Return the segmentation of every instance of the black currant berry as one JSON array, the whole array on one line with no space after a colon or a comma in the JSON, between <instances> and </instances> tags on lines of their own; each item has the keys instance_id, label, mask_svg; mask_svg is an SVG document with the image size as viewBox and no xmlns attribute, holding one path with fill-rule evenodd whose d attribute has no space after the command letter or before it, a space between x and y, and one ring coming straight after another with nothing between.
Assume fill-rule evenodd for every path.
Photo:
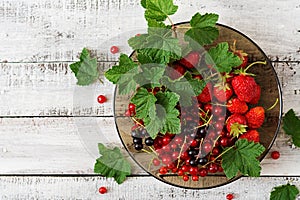
<instances>
[{"instance_id":1,"label":"black currant berry","mask_svg":"<svg viewBox=\"0 0 300 200\"><path fill-rule=\"evenodd\" d=\"M139 150L143 149L143 144L139 143L135 143L137 144L134 144L134 148L137 150Z\"/></svg>"},{"instance_id":2,"label":"black currant berry","mask_svg":"<svg viewBox=\"0 0 300 200\"><path fill-rule=\"evenodd\" d=\"M131 136L134 137L140 137L140 135L137 129L133 130L132 129Z\"/></svg>"},{"instance_id":3,"label":"black currant berry","mask_svg":"<svg viewBox=\"0 0 300 200\"><path fill-rule=\"evenodd\" d=\"M199 158L198 163L198 164L203 165L205 165L208 161L208 159L204 157L203 158Z\"/></svg>"},{"instance_id":4,"label":"black currant berry","mask_svg":"<svg viewBox=\"0 0 300 200\"><path fill-rule=\"evenodd\" d=\"M207 132L206 127L201 127L197 130L197 134L202 138L204 138L206 136Z\"/></svg>"},{"instance_id":5,"label":"black currant berry","mask_svg":"<svg viewBox=\"0 0 300 200\"><path fill-rule=\"evenodd\" d=\"M148 136L148 133L146 129L142 129L140 132L142 137Z\"/></svg>"},{"instance_id":6,"label":"black currant berry","mask_svg":"<svg viewBox=\"0 0 300 200\"><path fill-rule=\"evenodd\" d=\"M154 140L150 137L149 137L145 139L145 144L148 146L152 146L154 144Z\"/></svg>"},{"instance_id":7,"label":"black currant berry","mask_svg":"<svg viewBox=\"0 0 300 200\"><path fill-rule=\"evenodd\" d=\"M135 138L133 138L133 143L136 144L142 144L142 138L133 137Z\"/></svg>"},{"instance_id":8,"label":"black currant berry","mask_svg":"<svg viewBox=\"0 0 300 200\"><path fill-rule=\"evenodd\" d=\"M198 151L194 149L190 149L188 152L188 155L191 157L195 157L193 156L197 155Z\"/></svg>"},{"instance_id":9,"label":"black currant berry","mask_svg":"<svg viewBox=\"0 0 300 200\"><path fill-rule=\"evenodd\" d=\"M189 164L192 166L197 166L198 163L197 163L196 159L192 158L189 160Z\"/></svg>"}]
</instances>

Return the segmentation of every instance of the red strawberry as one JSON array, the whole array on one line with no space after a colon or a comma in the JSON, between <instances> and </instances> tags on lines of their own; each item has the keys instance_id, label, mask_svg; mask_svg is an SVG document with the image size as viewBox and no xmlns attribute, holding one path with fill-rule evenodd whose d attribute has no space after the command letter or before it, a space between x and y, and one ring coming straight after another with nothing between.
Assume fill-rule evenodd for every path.
<instances>
[{"instance_id":1,"label":"red strawberry","mask_svg":"<svg viewBox=\"0 0 300 200\"><path fill-rule=\"evenodd\" d=\"M227 109L232 113L244 114L245 113L248 111L248 104L247 106L246 102L242 101L235 97L235 98L230 99L227 103Z\"/></svg>"},{"instance_id":2,"label":"red strawberry","mask_svg":"<svg viewBox=\"0 0 300 200\"><path fill-rule=\"evenodd\" d=\"M186 56L179 61L180 63L181 64L188 69L192 69L192 68L196 67L199 62L200 56L199 52L195 51L190 52L187 56Z\"/></svg>"},{"instance_id":3,"label":"red strawberry","mask_svg":"<svg viewBox=\"0 0 300 200\"><path fill-rule=\"evenodd\" d=\"M202 103L207 103L211 101L212 83L211 85L211 83L207 83L205 87L202 91L197 97L198 101Z\"/></svg>"},{"instance_id":4,"label":"red strawberry","mask_svg":"<svg viewBox=\"0 0 300 200\"><path fill-rule=\"evenodd\" d=\"M232 82L232 86L234 91L238 98L242 101L249 102L254 98L255 94L256 85L257 85L253 77L252 77L248 75L241 74L233 78Z\"/></svg>"},{"instance_id":5,"label":"red strawberry","mask_svg":"<svg viewBox=\"0 0 300 200\"><path fill-rule=\"evenodd\" d=\"M244 50L237 50L236 47L236 41L234 41L232 47L231 45L231 49L235 55L239 56L242 62L243 63L239 66L235 68L245 68L247 66L248 62L248 54L244 52L242 51Z\"/></svg>"},{"instance_id":6,"label":"red strawberry","mask_svg":"<svg viewBox=\"0 0 300 200\"><path fill-rule=\"evenodd\" d=\"M247 122L246 117L240 114L233 114L227 119L226 124L227 131L234 137L237 137L241 134L245 132L246 132Z\"/></svg>"},{"instance_id":7,"label":"red strawberry","mask_svg":"<svg viewBox=\"0 0 300 200\"><path fill-rule=\"evenodd\" d=\"M260 140L259 132L258 131L253 129L254 130L249 130L245 133L240 136L239 138L242 139L247 139L249 141L259 142Z\"/></svg>"},{"instance_id":8,"label":"red strawberry","mask_svg":"<svg viewBox=\"0 0 300 200\"><path fill-rule=\"evenodd\" d=\"M233 91L231 86L229 86L229 84L224 85L226 86L215 86L213 89L213 93L215 97L216 97L219 102L225 102L233 95Z\"/></svg>"},{"instance_id":9,"label":"red strawberry","mask_svg":"<svg viewBox=\"0 0 300 200\"><path fill-rule=\"evenodd\" d=\"M248 55L241 50L239 50L234 53L238 56L239 56L242 62L242 64L236 68L245 68L247 66L248 62Z\"/></svg>"},{"instance_id":10,"label":"red strawberry","mask_svg":"<svg viewBox=\"0 0 300 200\"><path fill-rule=\"evenodd\" d=\"M257 104L259 102L261 94L261 88L257 83L256 85L254 95L254 96L249 103L252 104Z\"/></svg>"},{"instance_id":11,"label":"red strawberry","mask_svg":"<svg viewBox=\"0 0 300 200\"><path fill-rule=\"evenodd\" d=\"M251 108L246 114L245 116L247 120L248 127L252 129L260 128L263 123L265 118L265 111L263 107L259 106L257 107Z\"/></svg>"},{"instance_id":12,"label":"red strawberry","mask_svg":"<svg viewBox=\"0 0 300 200\"><path fill-rule=\"evenodd\" d=\"M184 67L177 63L175 63L175 64L167 69L169 71L167 71L170 78L173 80L180 78L186 71L186 69Z\"/></svg>"}]
</instances>

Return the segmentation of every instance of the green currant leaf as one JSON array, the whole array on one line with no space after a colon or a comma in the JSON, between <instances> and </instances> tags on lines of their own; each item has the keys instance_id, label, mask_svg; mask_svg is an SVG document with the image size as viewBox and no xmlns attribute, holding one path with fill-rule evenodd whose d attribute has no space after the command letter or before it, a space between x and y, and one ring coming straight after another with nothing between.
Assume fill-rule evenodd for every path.
<instances>
[{"instance_id":1,"label":"green currant leaf","mask_svg":"<svg viewBox=\"0 0 300 200\"><path fill-rule=\"evenodd\" d=\"M279 187L274 187L270 195L270 200L296 200L297 195L299 195L299 191L297 187L295 185L291 185L288 183L289 184L278 186Z\"/></svg>"},{"instance_id":2,"label":"green currant leaf","mask_svg":"<svg viewBox=\"0 0 300 200\"><path fill-rule=\"evenodd\" d=\"M198 96L202 91L206 85L206 83L204 80L194 79L193 79L191 73L187 72L180 78L175 80L171 80L169 77L165 76L162 77L161 82L164 85L171 91L176 93L180 95L180 105L183 106L188 106L192 105L192 97Z\"/></svg>"},{"instance_id":3,"label":"green currant leaf","mask_svg":"<svg viewBox=\"0 0 300 200\"><path fill-rule=\"evenodd\" d=\"M265 148L264 146L258 143L250 142L246 139L239 139L235 144L233 147L228 147L223 151L227 152L222 155L222 167L227 178L230 179L234 177L238 174L238 172L242 173L243 175L247 175L252 177L256 177L260 176L260 173L261 169L259 160L256 158L258 157L264 152Z\"/></svg>"},{"instance_id":4,"label":"green currant leaf","mask_svg":"<svg viewBox=\"0 0 300 200\"><path fill-rule=\"evenodd\" d=\"M144 122L146 126L145 127L151 138L155 139L160 131L162 130L166 120L166 112L164 108L160 105L158 104L156 104L152 106L149 111L149 117L145 118Z\"/></svg>"},{"instance_id":5,"label":"green currant leaf","mask_svg":"<svg viewBox=\"0 0 300 200\"><path fill-rule=\"evenodd\" d=\"M120 149L116 147L114 149L110 149L106 148L103 144L99 143L98 146L99 152L101 155L96 161L95 165L94 166L94 172L102 175L106 177L113 177L118 184L121 184L125 180L127 176L131 174L131 167L129 163L124 157L120 151Z\"/></svg>"},{"instance_id":6,"label":"green currant leaf","mask_svg":"<svg viewBox=\"0 0 300 200\"><path fill-rule=\"evenodd\" d=\"M129 39L128 42L129 46L133 49L136 50L144 48L144 47L147 42L147 40L146 40L149 35L147 34L139 34L141 35L137 35Z\"/></svg>"},{"instance_id":7,"label":"green currant leaf","mask_svg":"<svg viewBox=\"0 0 300 200\"><path fill-rule=\"evenodd\" d=\"M178 8L179 7L173 4L173 0L146 0L145 2L144 0L142 5L146 8L145 15L146 20L151 20L161 21L165 21L168 16L171 15L173 15L177 10Z\"/></svg>"},{"instance_id":8,"label":"green currant leaf","mask_svg":"<svg viewBox=\"0 0 300 200\"><path fill-rule=\"evenodd\" d=\"M131 99L131 103L135 104L136 108L136 117L139 119L143 119L147 117L149 113L150 107L151 109L153 105L155 105L156 100L157 100L153 93L148 92L147 89L141 87L141 88L138 89L136 93Z\"/></svg>"},{"instance_id":9,"label":"green currant leaf","mask_svg":"<svg viewBox=\"0 0 300 200\"><path fill-rule=\"evenodd\" d=\"M89 51L85 48L84 48L81 53L80 57L80 61L74 63L70 65L71 70L73 71L77 79L77 84L82 86L89 85L93 83L97 80L99 76L99 72L97 66L97 62L96 58L91 58L90 55Z\"/></svg>"},{"instance_id":10,"label":"green currant leaf","mask_svg":"<svg viewBox=\"0 0 300 200\"><path fill-rule=\"evenodd\" d=\"M154 139L157 135L159 132L163 134L167 133L177 134L181 132L181 126L179 117L179 111L175 107L177 104L179 100L179 96L176 94L172 92L159 92L154 96L158 99L157 100L156 104L152 106L149 112L149 117L144 120L145 126L146 124L146 129L150 136Z\"/></svg>"},{"instance_id":11,"label":"green currant leaf","mask_svg":"<svg viewBox=\"0 0 300 200\"><path fill-rule=\"evenodd\" d=\"M179 102L179 95L173 92L169 92L161 93L163 92L158 92L156 95L158 105L159 104L165 109L166 113L166 119L164 123L163 129L160 131L164 134L167 132L174 134L179 134L181 131L181 126L179 117L179 111L175 107Z\"/></svg>"},{"instance_id":12,"label":"green currant leaf","mask_svg":"<svg viewBox=\"0 0 300 200\"><path fill-rule=\"evenodd\" d=\"M149 19L148 22L148 27L154 27L158 28L171 29L171 26L170 25L166 26L163 22L159 22L155 20Z\"/></svg>"},{"instance_id":13,"label":"green currant leaf","mask_svg":"<svg viewBox=\"0 0 300 200\"><path fill-rule=\"evenodd\" d=\"M147 7L146 2L147 4L147 0L141 0L141 3L142 7L146 9Z\"/></svg>"},{"instance_id":14,"label":"green currant leaf","mask_svg":"<svg viewBox=\"0 0 300 200\"><path fill-rule=\"evenodd\" d=\"M148 31L149 35L147 38L147 42L143 48L139 50L139 52L152 58L152 60L156 63L165 64L169 63L171 59L177 60L176 59L181 59L181 47L180 47L178 38L176 38L172 37L172 31L168 29L163 28L149 27Z\"/></svg>"},{"instance_id":15,"label":"green currant leaf","mask_svg":"<svg viewBox=\"0 0 300 200\"><path fill-rule=\"evenodd\" d=\"M145 64L150 62L143 62L143 58L147 58L147 61L151 61L152 63L156 63L165 64L169 63L171 59L175 60L181 58L181 49L178 38L172 37L172 32L169 28L153 27L148 27L148 34L144 34L130 38L127 43L138 53L138 59L140 63ZM139 57L139 54L142 54L142 57Z\"/></svg>"},{"instance_id":16,"label":"green currant leaf","mask_svg":"<svg viewBox=\"0 0 300 200\"><path fill-rule=\"evenodd\" d=\"M292 138L293 144L298 147L300 147L300 120L296 115L293 109L290 109L285 115L283 118L283 129L288 136L289 134Z\"/></svg>"},{"instance_id":17,"label":"green currant leaf","mask_svg":"<svg viewBox=\"0 0 300 200\"><path fill-rule=\"evenodd\" d=\"M119 93L122 94L128 94L132 91L135 91L137 85L133 78L133 76L137 74L138 72L138 65L133 62L127 55L121 53L120 58L119 65L113 66L112 68L105 72L105 77L110 81L115 84L119 85Z\"/></svg>"},{"instance_id":18,"label":"green currant leaf","mask_svg":"<svg viewBox=\"0 0 300 200\"><path fill-rule=\"evenodd\" d=\"M165 65L157 64L145 64L140 66L142 70L143 71L134 76L134 80L141 86L148 85L148 84L151 85L152 88L161 86L159 81L163 75L165 71L166 68Z\"/></svg>"},{"instance_id":19,"label":"green currant leaf","mask_svg":"<svg viewBox=\"0 0 300 200\"><path fill-rule=\"evenodd\" d=\"M233 68L242 64L242 62L240 58L236 55L231 52L229 52L229 46L227 42L222 42L224 43L219 43L217 46L210 49L209 50L206 54L205 56L205 60L207 65L210 65L215 68L218 72L222 73L225 72L229 73L232 69Z\"/></svg>"},{"instance_id":20,"label":"green currant leaf","mask_svg":"<svg viewBox=\"0 0 300 200\"><path fill-rule=\"evenodd\" d=\"M218 36L219 34L219 30L215 27L218 19L218 15L216 14L209 14L201 15L200 13L196 13L192 18L190 22L191 27L185 34L185 40L189 42L190 46L194 49L198 49L202 46L207 44L211 44Z\"/></svg>"}]
</instances>

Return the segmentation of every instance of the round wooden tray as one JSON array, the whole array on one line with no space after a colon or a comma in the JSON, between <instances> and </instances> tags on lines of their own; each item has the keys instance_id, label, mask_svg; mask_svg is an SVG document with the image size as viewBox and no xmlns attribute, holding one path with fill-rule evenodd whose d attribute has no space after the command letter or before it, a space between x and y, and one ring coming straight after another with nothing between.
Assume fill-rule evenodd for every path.
<instances>
[{"instance_id":1,"label":"round wooden tray","mask_svg":"<svg viewBox=\"0 0 300 200\"><path fill-rule=\"evenodd\" d=\"M256 82L261 86L261 98L258 104L266 108L271 107L278 98L278 104L272 109L266 112L265 122L259 130L260 134L260 142L266 149L265 151L259 159L262 160L272 145L279 130L282 110L282 103L281 90L277 75L270 61L263 51L253 41L243 34L227 26L217 24L220 33L218 39L213 43L227 42L231 45L236 39L236 45L237 49L241 49L249 55L249 62L259 61L267 61L267 65L257 65L249 69L249 73L254 73ZM122 142L127 151L137 164L154 177L169 184L185 188L202 189L215 187L223 185L238 179L240 176L228 180L223 173L210 174L205 177L200 177L198 181L184 181L175 174L160 175L158 172L159 167L156 167L150 164L153 157L152 155L141 151L137 151L133 148L133 144L131 134L131 128L134 124L130 117L125 117L124 114L129 103L130 95L118 95L118 88L116 88L114 105L115 119L116 124L119 135ZM177 35L182 42L184 33L190 27L188 22L178 24Z\"/></svg>"}]
</instances>

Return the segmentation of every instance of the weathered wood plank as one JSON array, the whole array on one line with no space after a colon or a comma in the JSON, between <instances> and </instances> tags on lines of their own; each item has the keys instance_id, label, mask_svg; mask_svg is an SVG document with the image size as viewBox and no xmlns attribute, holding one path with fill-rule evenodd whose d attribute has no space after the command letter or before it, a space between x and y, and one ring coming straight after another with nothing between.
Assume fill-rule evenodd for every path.
<instances>
[{"instance_id":1,"label":"weathered wood plank","mask_svg":"<svg viewBox=\"0 0 300 200\"><path fill-rule=\"evenodd\" d=\"M30 63L26 64L14 63L4 63L0 64L0 116L86 116L94 116L113 115L113 97L114 87L109 81L105 80L104 84L96 83L90 86L82 87L76 85L76 78L69 68L69 63L60 62L56 63ZM97 101L97 95L104 94L108 100L105 104L99 104ZM107 69L116 63L112 62L99 63L99 69Z\"/></svg>"},{"instance_id":2,"label":"weathered wood plank","mask_svg":"<svg viewBox=\"0 0 300 200\"><path fill-rule=\"evenodd\" d=\"M0 174L92 174L94 162L98 156L97 143L103 143L112 146L122 147L124 155L129 156L122 145L115 127L114 120L112 117L106 118L84 118L80 117L74 118L16 118L10 119L6 118L0 119L0 164ZM298 160L300 160L300 149L294 149L288 144L289 138L282 133L280 133L271 151L274 150L279 150L282 155L279 160L273 160L268 154L262 163L262 175L300 175ZM134 174L145 174L145 172L130 159L129 159L132 164Z\"/></svg>"},{"instance_id":3,"label":"weathered wood plank","mask_svg":"<svg viewBox=\"0 0 300 200\"><path fill-rule=\"evenodd\" d=\"M108 179L100 177L12 177L2 176L0 179L0 198L3 199L84 199L125 199L136 200L159 199L163 200L172 199L176 199L180 200L185 199L226 199L226 195L229 193L233 193L235 197L234 199L257 200L267 200L273 187L291 182L298 187L300 186L300 182L299 178L289 177L271 177L249 178L242 178L230 184L217 188L205 190L197 190L178 188L163 183L151 177L129 177L123 184L119 185L111 179ZM98 188L105 185L109 191L107 193L102 195L98 193Z\"/></svg>"},{"instance_id":4,"label":"weathered wood plank","mask_svg":"<svg viewBox=\"0 0 300 200\"><path fill-rule=\"evenodd\" d=\"M73 61L84 46L94 50L100 60L116 60L118 56L108 52L111 45L119 45L122 52L131 53L126 43L127 39L138 32L142 32L147 25L143 17L143 10L139 4L140 0L126 0L114 1L106 0L66 1L56 0L26 1L28 0L8 1L0 0L0 38L1 44L0 61L20 62L53 61L57 60L66 61ZM219 22L233 27L243 32L259 44L269 57L275 60L282 60L287 61L300 59L300 47L299 43L300 35L300 20L300 9L298 0L282 1L278 0L272 1L253 2L244 0L229 2L224 0L215 2L207 0L202 1L192 0L188 2L178 0L174 2L180 6L177 14L172 17L175 22L188 21L194 12L217 12L220 16Z\"/></svg>"},{"instance_id":5,"label":"weathered wood plank","mask_svg":"<svg viewBox=\"0 0 300 200\"><path fill-rule=\"evenodd\" d=\"M113 115L114 87L110 82L103 78L105 81L104 85L97 83L93 85L85 87L76 86L76 79L69 68L69 62L53 63L0 63L0 116L109 116ZM300 74L300 63L288 62L273 62L274 67L278 75L283 90L283 103L285 113L289 108L294 108L297 113L300 113L299 100L300 90L298 82ZM100 105L97 101L97 95L104 94L109 100L105 103ZM116 63L115 62L100 62L98 68L107 69ZM119 113L125 113L126 105L116 108Z\"/></svg>"}]
</instances>

